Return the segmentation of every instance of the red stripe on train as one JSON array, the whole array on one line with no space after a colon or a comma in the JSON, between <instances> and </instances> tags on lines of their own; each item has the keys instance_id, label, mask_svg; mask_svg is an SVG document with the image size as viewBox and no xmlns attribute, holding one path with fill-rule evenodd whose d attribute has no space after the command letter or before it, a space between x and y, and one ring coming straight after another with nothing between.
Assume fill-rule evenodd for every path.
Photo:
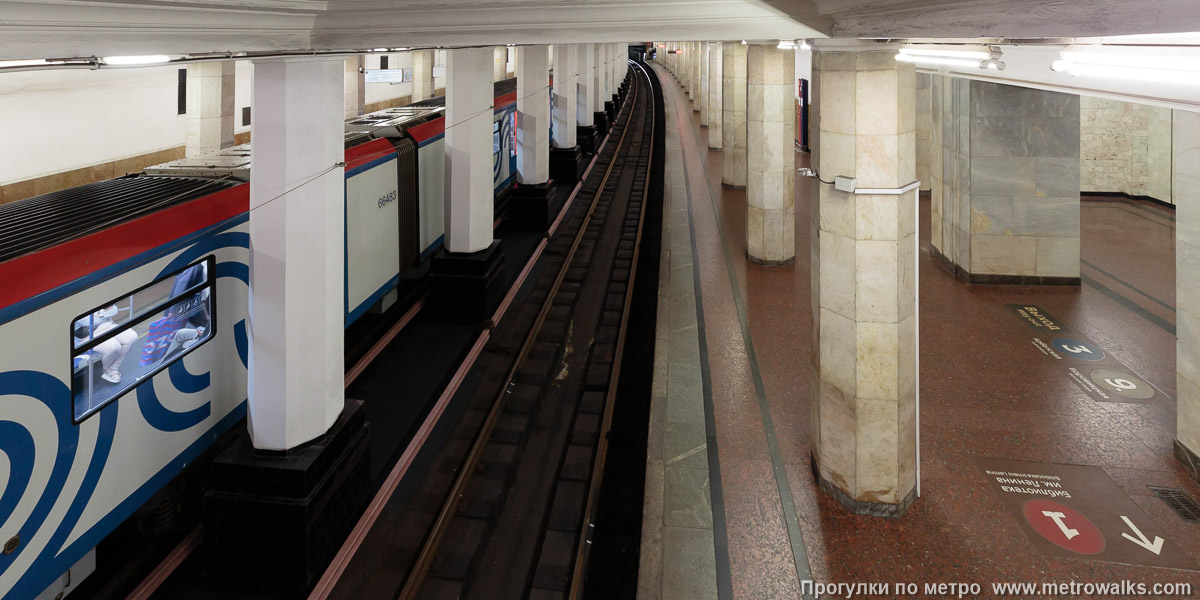
<instances>
[{"instance_id":1,"label":"red stripe on train","mask_svg":"<svg viewBox=\"0 0 1200 600\"><path fill-rule=\"evenodd\" d=\"M345 169L348 171L361 165L376 159L389 155L396 155L397 153L394 146L386 139L381 138L345 150L345 155L344 159L346 163Z\"/></svg>"},{"instance_id":2,"label":"red stripe on train","mask_svg":"<svg viewBox=\"0 0 1200 600\"><path fill-rule=\"evenodd\" d=\"M408 128L407 131L414 139L418 143L444 133L444 127L445 117L439 117L430 121Z\"/></svg>"},{"instance_id":3,"label":"red stripe on train","mask_svg":"<svg viewBox=\"0 0 1200 600\"><path fill-rule=\"evenodd\" d=\"M248 211L249 205L249 184L242 184L140 217L136 219L42 250L0 264L0 309L35 296L204 228L214 225Z\"/></svg>"},{"instance_id":4,"label":"red stripe on train","mask_svg":"<svg viewBox=\"0 0 1200 600\"><path fill-rule=\"evenodd\" d=\"M445 125L445 117L439 117L439 118L408 128L407 131L418 143L444 133ZM494 98L493 107L503 107L517 102L517 96L516 92L512 92L503 96Z\"/></svg>"}]
</instances>

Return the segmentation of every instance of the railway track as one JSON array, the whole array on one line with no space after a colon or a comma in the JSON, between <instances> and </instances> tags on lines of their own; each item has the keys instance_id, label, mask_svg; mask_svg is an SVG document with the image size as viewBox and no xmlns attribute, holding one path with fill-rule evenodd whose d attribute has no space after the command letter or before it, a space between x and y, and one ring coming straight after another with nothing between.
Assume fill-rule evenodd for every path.
<instances>
[{"instance_id":1,"label":"railway track","mask_svg":"<svg viewBox=\"0 0 1200 600\"><path fill-rule=\"evenodd\" d=\"M580 598L620 365L647 196L654 135L653 85L639 65L631 71L629 96L597 164L608 164L602 176L589 178L579 193L591 203L578 203L546 246L545 259L525 300L496 328L483 356L474 396L398 524L397 530L420 538L398 544L396 560L406 574L395 596L402 599L471 598Z\"/></svg>"}]
</instances>

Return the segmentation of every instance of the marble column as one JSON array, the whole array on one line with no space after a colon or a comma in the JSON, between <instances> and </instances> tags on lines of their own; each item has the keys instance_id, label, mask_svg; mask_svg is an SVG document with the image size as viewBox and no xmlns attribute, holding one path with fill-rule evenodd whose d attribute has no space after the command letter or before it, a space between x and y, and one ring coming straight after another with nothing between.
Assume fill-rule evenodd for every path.
<instances>
[{"instance_id":1,"label":"marble column","mask_svg":"<svg viewBox=\"0 0 1200 600\"><path fill-rule=\"evenodd\" d=\"M187 65L186 128L185 148L187 157L194 157L234 145L235 105L235 61L222 62L197 63Z\"/></svg>"},{"instance_id":2,"label":"marble column","mask_svg":"<svg viewBox=\"0 0 1200 600\"><path fill-rule=\"evenodd\" d=\"M700 123L703 128L709 126L709 107L708 103L709 89L709 62L710 52L708 42L700 42L699 56L700 62L700 73L698 105L700 114Z\"/></svg>"},{"instance_id":3,"label":"marble column","mask_svg":"<svg viewBox=\"0 0 1200 600\"><path fill-rule=\"evenodd\" d=\"M516 50L517 104L517 128L516 137L517 159L517 182L528 185L544 183L549 179L549 141L550 120L549 97L549 58L547 46L520 46Z\"/></svg>"},{"instance_id":4,"label":"marble column","mask_svg":"<svg viewBox=\"0 0 1200 600\"><path fill-rule=\"evenodd\" d=\"M865 195L846 193L812 179L811 229L812 303L814 331L813 452L820 478L819 486L856 514L901 515L916 497L917 321L916 308L917 190L898 195ZM895 49L862 50L856 43L834 42L813 52L813 90L810 116L815 120L812 163L827 182L840 175L856 178L858 188L901 188L915 180L915 70L912 64L895 61Z\"/></svg>"},{"instance_id":5,"label":"marble column","mask_svg":"<svg viewBox=\"0 0 1200 600\"><path fill-rule=\"evenodd\" d=\"M364 57L360 55L345 58L344 75L345 118L350 119L363 114L365 105L365 88Z\"/></svg>"},{"instance_id":6,"label":"marble column","mask_svg":"<svg viewBox=\"0 0 1200 600\"><path fill-rule=\"evenodd\" d=\"M794 114L794 53L769 45L752 45L747 50L747 253L751 261L766 265L789 264L794 258L795 119Z\"/></svg>"},{"instance_id":7,"label":"marble column","mask_svg":"<svg viewBox=\"0 0 1200 600\"><path fill-rule=\"evenodd\" d=\"M294 448L327 433L344 408L344 168L344 59L340 57L292 57L255 60L253 78L254 119L252 125L254 175L250 184L249 216L250 242L248 335L249 339L249 431L256 449L280 451Z\"/></svg>"},{"instance_id":8,"label":"marble column","mask_svg":"<svg viewBox=\"0 0 1200 600\"><path fill-rule=\"evenodd\" d=\"M691 42L693 59L691 65L691 70L689 88L689 93L693 101L693 112L699 112L701 103L700 93L702 74L702 68L703 58L701 50L701 42Z\"/></svg>"},{"instance_id":9,"label":"marble column","mask_svg":"<svg viewBox=\"0 0 1200 600\"><path fill-rule=\"evenodd\" d=\"M692 91L693 63L694 48L691 42L684 42L683 46L684 54L682 55L685 59L682 67L683 75L682 83L685 93L689 100L694 100Z\"/></svg>"},{"instance_id":10,"label":"marble column","mask_svg":"<svg viewBox=\"0 0 1200 600\"><path fill-rule=\"evenodd\" d=\"M503 80L507 78L507 66L508 48L504 46L493 47L492 81L494 82Z\"/></svg>"},{"instance_id":11,"label":"marble column","mask_svg":"<svg viewBox=\"0 0 1200 600\"><path fill-rule=\"evenodd\" d=\"M594 112L600 112L604 110L604 102L610 100L609 84L612 74L611 58L612 48L611 44L594 44L594 61L596 66L592 87L593 95L592 102Z\"/></svg>"},{"instance_id":12,"label":"marble column","mask_svg":"<svg viewBox=\"0 0 1200 600\"><path fill-rule=\"evenodd\" d=\"M595 83L595 67L594 44L575 44L577 72L576 85L577 90L576 97L576 122L578 126L587 127L594 127L595 96L593 87Z\"/></svg>"},{"instance_id":13,"label":"marble column","mask_svg":"<svg viewBox=\"0 0 1200 600\"><path fill-rule=\"evenodd\" d=\"M917 177L921 182L920 190L925 191L932 191L932 183L931 168L933 155L932 144L932 112L931 83L932 75L927 73L918 73L916 81L917 157Z\"/></svg>"},{"instance_id":14,"label":"marble column","mask_svg":"<svg viewBox=\"0 0 1200 600\"><path fill-rule=\"evenodd\" d=\"M930 161L931 179L941 183L931 204L933 255L962 279L974 283L1079 284L1080 204L1080 98L1076 95L971 80L933 76L931 110L940 138L941 154Z\"/></svg>"},{"instance_id":15,"label":"marble column","mask_svg":"<svg viewBox=\"0 0 1200 600\"><path fill-rule=\"evenodd\" d=\"M434 50L413 50L412 55L412 101L416 102L427 99L432 97L434 88L433 74L434 56Z\"/></svg>"},{"instance_id":16,"label":"marble column","mask_svg":"<svg viewBox=\"0 0 1200 600\"><path fill-rule=\"evenodd\" d=\"M1175 443L1175 455L1195 479L1200 479L1200 368L1200 113L1175 110L1173 114L1173 187L1177 210L1176 218L1177 386L1177 433Z\"/></svg>"},{"instance_id":17,"label":"marble column","mask_svg":"<svg viewBox=\"0 0 1200 600\"><path fill-rule=\"evenodd\" d=\"M746 160L747 86L746 82L747 66L747 46L736 42L731 42L724 47L722 74L723 79L722 92L722 145L724 154L722 164L722 183L727 186L737 188L745 187L747 179Z\"/></svg>"},{"instance_id":18,"label":"marble column","mask_svg":"<svg viewBox=\"0 0 1200 600\"><path fill-rule=\"evenodd\" d=\"M677 71L675 74L677 80L686 95L688 76L690 72L687 66L688 55L686 42L677 42L678 53L677 58Z\"/></svg>"},{"instance_id":19,"label":"marble column","mask_svg":"<svg viewBox=\"0 0 1200 600\"><path fill-rule=\"evenodd\" d=\"M447 74L445 124L445 249L451 253L469 254L489 248L493 240L493 165L492 142L493 114L493 87L488 74L492 73L493 53L488 48L466 48L448 50L446 68Z\"/></svg>"},{"instance_id":20,"label":"marble column","mask_svg":"<svg viewBox=\"0 0 1200 600\"><path fill-rule=\"evenodd\" d=\"M553 145L557 148L572 148L577 146L576 127L577 102L576 95L576 51L573 44L559 44L553 46L554 58L554 91L552 123Z\"/></svg>"},{"instance_id":21,"label":"marble column","mask_svg":"<svg viewBox=\"0 0 1200 600\"><path fill-rule=\"evenodd\" d=\"M709 46L709 69L707 111L708 117L708 147L714 149L721 149L723 133L722 129L723 117L723 107L722 103L723 93L723 42L711 42Z\"/></svg>"}]
</instances>

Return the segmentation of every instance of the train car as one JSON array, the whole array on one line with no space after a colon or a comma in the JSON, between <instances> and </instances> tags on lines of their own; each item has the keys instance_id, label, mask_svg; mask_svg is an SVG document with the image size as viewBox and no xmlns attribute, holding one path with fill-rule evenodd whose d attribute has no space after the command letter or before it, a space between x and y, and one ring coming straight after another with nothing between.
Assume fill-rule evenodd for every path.
<instances>
[{"instance_id":1,"label":"train car","mask_svg":"<svg viewBox=\"0 0 1200 600\"><path fill-rule=\"evenodd\" d=\"M0 394L0 536L6 548L0 556L0 598L25 600L83 580L94 566L93 547L244 416L246 394L248 259L248 183L207 179L125 177L0 206L0 245Z\"/></svg>"},{"instance_id":2,"label":"train car","mask_svg":"<svg viewBox=\"0 0 1200 600\"><path fill-rule=\"evenodd\" d=\"M140 174L87 185L0 206L0 446L0 599L55 598L74 587L95 568L95 546L245 417L247 393L249 245L249 146L240 146L209 156L160 165ZM400 276L417 269L442 244L444 119L438 111L426 111L423 118L362 129L348 124L345 177L347 274L345 303L346 325L386 297ZM502 197L515 171L515 93L507 92L495 102L496 195Z\"/></svg>"}]
</instances>

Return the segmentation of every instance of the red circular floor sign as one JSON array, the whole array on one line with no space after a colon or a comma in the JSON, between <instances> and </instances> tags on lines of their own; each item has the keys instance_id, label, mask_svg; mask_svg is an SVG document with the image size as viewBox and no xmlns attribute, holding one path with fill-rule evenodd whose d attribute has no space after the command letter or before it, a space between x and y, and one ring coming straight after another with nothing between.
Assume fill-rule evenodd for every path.
<instances>
[{"instance_id":1,"label":"red circular floor sign","mask_svg":"<svg viewBox=\"0 0 1200 600\"><path fill-rule=\"evenodd\" d=\"M1076 510L1049 500L1037 499L1025 503L1023 510L1024 517L1038 533L1049 541L1063 548L1080 554L1091 555L1098 554L1104 550L1106 545L1104 537L1097 527L1089 520Z\"/></svg>"}]
</instances>

